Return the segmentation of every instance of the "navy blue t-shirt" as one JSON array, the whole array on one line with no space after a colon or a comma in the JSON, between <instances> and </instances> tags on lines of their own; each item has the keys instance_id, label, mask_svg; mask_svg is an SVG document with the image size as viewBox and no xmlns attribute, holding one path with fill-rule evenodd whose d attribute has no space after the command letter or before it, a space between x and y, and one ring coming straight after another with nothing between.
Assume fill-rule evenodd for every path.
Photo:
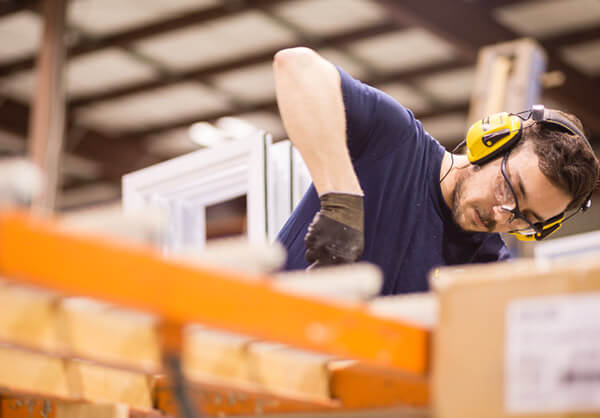
<instances>
[{"instance_id":1,"label":"navy blue t-shirt","mask_svg":"<svg viewBox=\"0 0 600 418\"><path fill-rule=\"evenodd\" d=\"M444 202L439 182L439 178L444 148L426 132L410 111L386 94L354 79L340 69L343 97L346 113L348 146L353 165L364 193L365 223L365 248L361 260L377 264L384 272L384 283L381 293L385 295L429 290L427 276L431 269L436 266L495 261L510 258L509 252L499 234L463 231L453 220L451 211ZM315 188L311 186L280 232L277 238L287 250L288 255L285 270L306 269L304 237L315 214L321 207Z\"/></svg>"}]
</instances>

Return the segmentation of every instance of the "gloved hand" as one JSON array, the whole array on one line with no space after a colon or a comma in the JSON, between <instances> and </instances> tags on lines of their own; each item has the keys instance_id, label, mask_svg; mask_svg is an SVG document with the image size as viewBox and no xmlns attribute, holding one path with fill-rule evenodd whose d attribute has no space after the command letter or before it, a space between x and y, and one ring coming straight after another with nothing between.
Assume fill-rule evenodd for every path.
<instances>
[{"instance_id":1,"label":"gloved hand","mask_svg":"<svg viewBox=\"0 0 600 418\"><path fill-rule=\"evenodd\" d=\"M358 260L363 253L364 245L364 215L363 196L343 193L328 193L320 196L321 208L314 218L308 229L305 239L306 252L305 257L312 264L308 269L329 265L350 263Z\"/></svg>"}]
</instances>

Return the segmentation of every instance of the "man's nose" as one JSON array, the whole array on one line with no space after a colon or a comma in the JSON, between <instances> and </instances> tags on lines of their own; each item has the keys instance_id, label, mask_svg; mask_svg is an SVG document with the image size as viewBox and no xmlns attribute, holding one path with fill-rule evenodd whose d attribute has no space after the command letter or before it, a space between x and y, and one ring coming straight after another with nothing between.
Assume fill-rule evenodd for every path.
<instances>
[{"instance_id":1,"label":"man's nose","mask_svg":"<svg viewBox=\"0 0 600 418\"><path fill-rule=\"evenodd\" d=\"M512 216L512 214L510 211L503 209L502 205L497 205L493 206L493 213L494 219L498 225L508 225L509 221Z\"/></svg>"}]
</instances>

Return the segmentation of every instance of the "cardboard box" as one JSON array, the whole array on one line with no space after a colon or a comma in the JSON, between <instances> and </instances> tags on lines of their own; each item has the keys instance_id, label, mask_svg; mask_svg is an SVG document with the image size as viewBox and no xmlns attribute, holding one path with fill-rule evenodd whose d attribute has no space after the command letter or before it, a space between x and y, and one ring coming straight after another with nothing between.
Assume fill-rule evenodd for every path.
<instances>
[{"instance_id":1,"label":"cardboard box","mask_svg":"<svg viewBox=\"0 0 600 418\"><path fill-rule=\"evenodd\" d=\"M439 321L433 343L433 378L432 391L434 416L439 418L562 417L600 417L600 256L584 259L557 262L525 260L505 263L441 269L431 277L432 286L439 295Z\"/></svg>"}]
</instances>

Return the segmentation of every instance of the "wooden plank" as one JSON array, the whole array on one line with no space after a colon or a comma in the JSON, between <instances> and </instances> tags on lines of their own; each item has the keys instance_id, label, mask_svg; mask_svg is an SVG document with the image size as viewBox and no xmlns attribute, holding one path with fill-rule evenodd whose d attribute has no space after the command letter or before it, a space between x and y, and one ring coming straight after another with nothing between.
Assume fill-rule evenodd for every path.
<instances>
[{"instance_id":1,"label":"wooden plank","mask_svg":"<svg viewBox=\"0 0 600 418\"><path fill-rule=\"evenodd\" d=\"M0 216L0 233L3 241L0 250L0 274L43 286L47 286L66 293L90 296L154 313L174 322L201 322L215 327L277 341L312 350L326 352L340 356L361 359L374 364L424 375L428 367L429 332L423 328L388 319L378 318L368 313L361 303L336 304L290 294L274 289L272 283L243 274L209 267L201 268L173 260L165 260L151 249L91 238L63 230L52 221L15 212L2 212Z\"/></svg>"},{"instance_id":2,"label":"wooden plank","mask_svg":"<svg viewBox=\"0 0 600 418\"><path fill-rule=\"evenodd\" d=\"M377 266L366 262L316 269L309 272L301 271L295 271L275 274L274 287L283 291L301 295L313 296L330 301L352 301L356 302L375 297L380 291L383 280L383 274Z\"/></svg>"},{"instance_id":3,"label":"wooden plank","mask_svg":"<svg viewBox=\"0 0 600 418\"><path fill-rule=\"evenodd\" d=\"M65 298L58 309L57 322L64 340L64 345L70 354L79 357L139 370L157 371L161 365L158 337L156 331L156 318L150 315L115 308L109 305L86 298Z\"/></svg>"},{"instance_id":4,"label":"wooden plank","mask_svg":"<svg viewBox=\"0 0 600 418\"><path fill-rule=\"evenodd\" d=\"M80 399L92 402L121 403L142 410L152 410L152 399L149 380L146 375L138 373L108 368L78 361L67 361L65 369L69 383L70 395L72 399Z\"/></svg>"},{"instance_id":5,"label":"wooden plank","mask_svg":"<svg viewBox=\"0 0 600 418\"><path fill-rule=\"evenodd\" d=\"M129 409L127 405L121 404L104 404L76 403L58 402L56 406L56 418L129 418Z\"/></svg>"},{"instance_id":6,"label":"wooden plank","mask_svg":"<svg viewBox=\"0 0 600 418\"><path fill-rule=\"evenodd\" d=\"M285 250L280 243L265 243L249 242L247 235L240 238L230 238L232 237L208 240L204 248L192 248L184 253L184 257L189 259L202 265L216 265L245 272L250 274L263 275L280 270L285 262L286 256Z\"/></svg>"},{"instance_id":7,"label":"wooden plank","mask_svg":"<svg viewBox=\"0 0 600 418\"><path fill-rule=\"evenodd\" d=\"M402 320L408 323L413 323L428 329L434 329L437 323L439 307L437 295L433 292L424 292L420 293L416 293L379 297L375 298L368 302L368 310L374 315Z\"/></svg>"},{"instance_id":8,"label":"wooden plank","mask_svg":"<svg viewBox=\"0 0 600 418\"><path fill-rule=\"evenodd\" d=\"M28 393L35 393L41 395L66 398L70 396L69 386L64 364L62 359L49 357L43 355L0 346L0 388L11 391L20 391Z\"/></svg>"},{"instance_id":9,"label":"wooden plank","mask_svg":"<svg viewBox=\"0 0 600 418\"><path fill-rule=\"evenodd\" d=\"M400 373L380 368L373 368L354 361L341 360L333 360L332 356L305 351L275 343L262 342L209 330L196 331L196 340L194 345L187 345L187 355L195 356L193 366L189 359L186 365L187 376L193 381L199 384L218 384L229 386L232 392L239 390L252 390L283 398L302 400L317 405L321 403L335 403L344 408L385 407L399 405L427 406L429 404L428 379L420 376ZM431 300L428 294L415 299Z\"/></svg>"},{"instance_id":10,"label":"wooden plank","mask_svg":"<svg viewBox=\"0 0 600 418\"><path fill-rule=\"evenodd\" d=\"M59 350L61 346L56 333L56 320L55 313L58 299L58 295L52 293L9 284L5 282L0 282L0 340L9 341L13 343L36 347L40 349Z\"/></svg>"},{"instance_id":11,"label":"wooden plank","mask_svg":"<svg viewBox=\"0 0 600 418\"><path fill-rule=\"evenodd\" d=\"M330 375L326 364L334 358L330 355L320 354L297 349L279 344L263 343L252 343L248 347L248 361L252 374L251 378L262 390L283 396L290 395L300 398L325 402L332 401L330 390Z\"/></svg>"},{"instance_id":12,"label":"wooden plank","mask_svg":"<svg viewBox=\"0 0 600 418\"><path fill-rule=\"evenodd\" d=\"M98 402L123 403L142 411L148 411L152 409L151 387L147 377L143 374L107 368L74 360L65 360L58 358L7 347L0 346L0 390L11 392L19 392L34 395L54 398Z\"/></svg>"},{"instance_id":13,"label":"wooden plank","mask_svg":"<svg viewBox=\"0 0 600 418\"><path fill-rule=\"evenodd\" d=\"M106 236L141 244L159 245L164 236L168 221L165 213L160 210L148 208L124 213L120 203L108 207L87 209L68 212L59 216L62 223L68 228L74 231L98 236L99 238Z\"/></svg>"},{"instance_id":14,"label":"wooden plank","mask_svg":"<svg viewBox=\"0 0 600 418\"><path fill-rule=\"evenodd\" d=\"M247 353L247 345L255 339L250 337L212 330L197 326L193 326L186 329L183 356L183 364L186 375L191 379L202 381L212 381L216 383L254 386L252 382Z\"/></svg>"},{"instance_id":15,"label":"wooden plank","mask_svg":"<svg viewBox=\"0 0 600 418\"><path fill-rule=\"evenodd\" d=\"M56 294L0 281L0 341L14 346L66 356L84 358L110 365L139 370L156 371L160 369L160 353L155 327L155 318L150 315L114 308L106 304L83 298L70 298L62 299Z\"/></svg>"}]
</instances>

